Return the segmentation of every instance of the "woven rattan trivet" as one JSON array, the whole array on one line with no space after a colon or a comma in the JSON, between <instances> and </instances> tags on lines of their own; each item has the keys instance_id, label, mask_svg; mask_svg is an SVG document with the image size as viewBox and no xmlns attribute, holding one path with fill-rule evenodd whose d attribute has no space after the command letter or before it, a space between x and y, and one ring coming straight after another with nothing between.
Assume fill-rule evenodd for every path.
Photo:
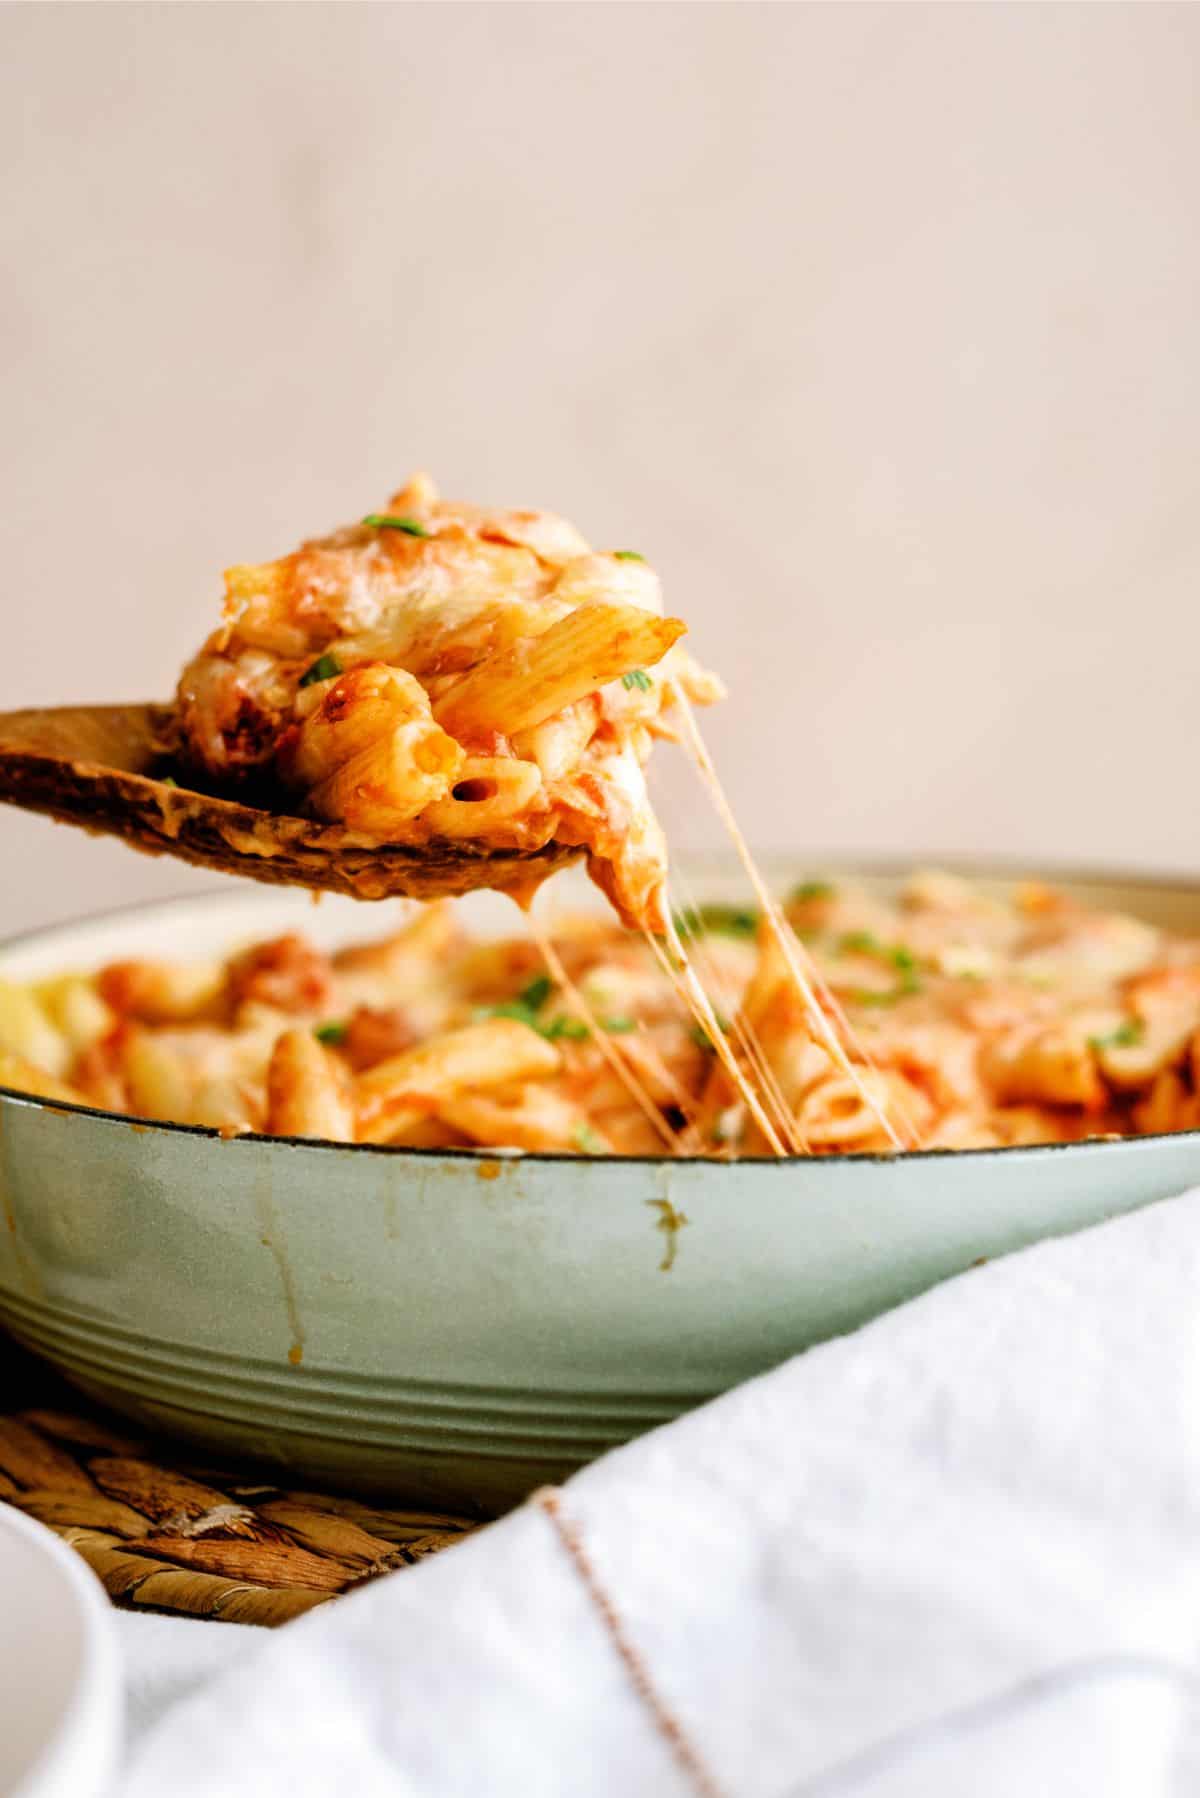
<instances>
[{"instance_id":1,"label":"woven rattan trivet","mask_svg":"<svg viewBox=\"0 0 1200 1798\"><path fill-rule=\"evenodd\" d=\"M384 1508L327 1494L267 1484L261 1475L193 1465L186 1453L129 1432L0 1339L0 1498L46 1524L88 1562L117 1606L261 1625L278 1625L378 1575L414 1563L462 1538L478 1524L465 1518Z\"/></svg>"}]
</instances>

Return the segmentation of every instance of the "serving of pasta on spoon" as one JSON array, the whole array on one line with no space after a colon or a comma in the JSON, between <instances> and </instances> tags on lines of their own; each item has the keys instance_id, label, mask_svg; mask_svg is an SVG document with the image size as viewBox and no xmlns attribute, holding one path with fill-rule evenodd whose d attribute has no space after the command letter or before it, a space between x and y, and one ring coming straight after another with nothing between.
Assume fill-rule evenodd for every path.
<instances>
[{"instance_id":1,"label":"serving of pasta on spoon","mask_svg":"<svg viewBox=\"0 0 1200 1798\"><path fill-rule=\"evenodd\" d=\"M173 704L58 708L0 715L0 798L156 852L273 882L344 891L363 898L449 896L482 886L526 894L557 868L581 856L626 923L662 927L667 851L646 792L643 768L656 738L676 734L677 695L709 704L723 689L678 646L687 626L664 615L658 578L634 550L595 552L566 520L535 510L492 510L443 501L427 476L418 475L384 509L276 560L227 569L222 621L184 670Z\"/></svg>"}]
</instances>

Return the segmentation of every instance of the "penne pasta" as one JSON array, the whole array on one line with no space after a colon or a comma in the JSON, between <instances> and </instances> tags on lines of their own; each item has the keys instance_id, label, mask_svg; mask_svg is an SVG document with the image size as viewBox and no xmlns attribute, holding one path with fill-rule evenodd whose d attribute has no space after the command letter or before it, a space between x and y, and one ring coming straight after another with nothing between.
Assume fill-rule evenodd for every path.
<instances>
[{"instance_id":1,"label":"penne pasta","mask_svg":"<svg viewBox=\"0 0 1200 1798\"><path fill-rule=\"evenodd\" d=\"M54 1102L86 1105L90 1104L89 1095L6 1048L0 1047L0 1086Z\"/></svg>"},{"instance_id":2,"label":"penne pasta","mask_svg":"<svg viewBox=\"0 0 1200 1798\"><path fill-rule=\"evenodd\" d=\"M509 1147L531 1152L579 1152L579 1144L593 1130L596 1140L591 1152L602 1152L607 1146L602 1135L589 1122L588 1114L562 1094L531 1083L500 1086L486 1092L464 1092L439 1102L438 1115L470 1141L486 1146Z\"/></svg>"},{"instance_id":3,"label":"penne pasta","mask_svg":"<svg viewBox=\"0 0 1200 1798\"><path fill-rule=\"evenodd\" d=\"M452 839L475 837L482 831L492 833L528 808L542 788L541 772L535 764L506 758L473 756L464 761L457 781L449 796L429 806L426 815L437 835Z\"/></svg>"},{"instance_id":4,"label":"penne pasta","mask_svg":"<svg viewBox=\"0 0 1200 1798\"><path fill-rule=\"evenodd\" d=\"M525 1023L505 1018L494 1018L447 1033L384 1062L359 1077L356 1088L360 1138L369 1141L388 1141L395 1121L435 1110L439 1102L465 1089L494 1086L554 1073L561 1062L558 1050Z\"/></svg>"},{"instance_id":5,"label":"penne pasta","mask_svg":"<svg viewBox=\"0 0 1200 1798\"><path fill-rule=\"evenodd\" d=\"M520 937L470 941L450 905L416 910L391 935L328 955L297 931L239 949L222 964L119 962L94 974L0 983L0 1083L51 1099L217 1129L422 1148L474 1146L531 1153L742 1156L895 1152L893 1118L907 1146L968 1149L1200 1129L1200 942L1060 900L1050 888L1031 887L1005 903L929 873L892 901L839 882L807 881L788 898L787 911L810 956L811 998L800 991L788 965L799 944L743 906L701 906L673 916L674 950L598 916L563 919L552 938L539 924ZM521 778L521 764L502 756L504 779Z\"/></svg>"},{"instance_id":6,"label":"penne pasta","mask_svg":"<svg viewBox=\"0 0 1200 1798\"><path fill-rule=\"evenodd\" d=\"M637 607L591 600L540 634L480 663L439 699L434 712L440 725L462 739L488 729L508 734L533 728L615 679L657 663L687 629L680 620L662 619Z\"/></svg>"},{"instance_id":7,"label":"penne pasta","mask_svg":"<svg viewBox=\"0 0 1200 1798\"><path fill-rule=\"evenodd\" d=\"M95 984L82 976L69 975L37 984L34 994L49 1019L65 1041L71 1055L75 1056L106 1035L116 1022L116 1014L102 997Z\"/></svg>"},{"instance_id":8,"label":"penne pasta","mask_svg":"<svg viewBox=\"0 0 1200 1798\"><path fill-rule=\"evenodd\" d=\"M341 1142L354 1141L355 1127L354 1104L346 1071L310 1031L292 1029L282 1033L276 1041L268 1069L265 1130L281 1136L312 1137Z\"/></svg>"},{"instance_id":9,"label":"penne pasta","mask_svg":"<svg viewBox=\"0 0 1200 1798\"><path fill-rule=\"evenodd\" d=\"M34 990L0 979L0 1048L56 1076L65 1073L71 1060L71 1045L63 1033L55 1027Z\"/></svg>"},{"instance_id":10,"label":"penne pasta","mask_svg":"<svg viewBox=\"0 0 1200 1798\"><path fill-rule=\"evenodd\" d=\"M423 810L446 797L463 766L463 752L449 738L428 733L422 725L397 726L391 736L359 752L309 791L307 806L317 815L341 822L352 831L387 840Z\"/></svg>"},{"instance_id":11,"label":"penne pasta","mask_svg":"<svg viewBox=\"0 0 1200 1798\"><path fill-rule=\"evenodd\" d=\"M420 683L411 675L382 663L371 663L314 685L297 697L297 709L301 720L295 744L289 751L286 765L298 784L317 788L331 773L395 738L403 730L416 771L431 775L452 770L463 759L457 746L433 722L429 698Z\"/></svg>"},{"instance_id":12,"label":"penne pasta","mask_svg":"<svg viewBox=\"0 0 1200 1798\"><path fill-rule=\"evenodd\" d=\"M137 1116L187 1123L193 1122L194 1083L187 1064L168 1038L136 1026L127 1032L122 1042L120 1060L131 1112Z\"/></svg>"},{"instance_id":13,"label":"penne pasta","mask_svg":"<svg viewBox=\"0 0 1200 1798\"><path fill-rule=\"evenodd\" d=\"M225 971L214 964L165 963L158 961L125 961L110 964L102 969L95 983L97 994L111 1013L151 1025L185 1022L210 1014L216 1006L225 980Z\"/></svg>"}]
</instances>

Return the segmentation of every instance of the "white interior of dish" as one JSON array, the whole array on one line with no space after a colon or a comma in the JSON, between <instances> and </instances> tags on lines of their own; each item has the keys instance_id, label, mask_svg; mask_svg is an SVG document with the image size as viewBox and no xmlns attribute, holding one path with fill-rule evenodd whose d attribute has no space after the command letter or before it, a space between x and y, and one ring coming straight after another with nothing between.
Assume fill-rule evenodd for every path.
<instances>
[{"instance_id":1,"label":"white interior of dish","mask_svg":"<svg viewBox=\"0 0 1200 1798\"><path fill-rule=\"evenodd\" d=\"M107 1616L107 1602L92 1573L51 1535L16 1512L0 1506L0 1669L0 1791L18 1793L20 1798L83 1798L106 1789L117 1746L119 1695L116 1646Z\"/></svg>"}]
</instances>

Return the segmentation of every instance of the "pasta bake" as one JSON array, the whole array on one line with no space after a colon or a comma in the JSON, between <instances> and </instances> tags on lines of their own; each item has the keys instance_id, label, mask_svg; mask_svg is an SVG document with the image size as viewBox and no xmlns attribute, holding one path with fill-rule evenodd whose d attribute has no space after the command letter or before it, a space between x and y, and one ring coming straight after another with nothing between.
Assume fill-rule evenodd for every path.
<instances>
[{"instance_id":1,"label":"pasta bake","mask_svg":"<svg viewBox=\"0 0 1200 1798\"><path fill-rule=\"evenodd\" d=\"M462 844L533 854L551 843L578 847L623 920L661 929L667 850L646 792L644 767L655 739L675 735L674 713L681 697L707 704L722 690L679 646L685 624L664 614L658 578L635 550L594 551L567 521L542 512L489 510L442 500L428 477L416 476L383 510L277 560L227 570L223 622L181 675L173 724L180 766L221 791L279 794L286 806L345 827L364 842L410 846Z\"/></svg>"},{"instance_id":2,"label":"pasta bake","mask_svg":"<svg viewBox=\"0 0 1200 1798\"><path fill-rule=\"evenodd\" d=\"M530 934L499 940L469 940L452 906L423 907L393 936L327 954L298 933L255 944L211 965L130 961L24 986L0 982L0 1085L134 1116L329 1141L582 1154L762 1156L770 1146L709 1036L681 1001L675 960L662 943L593 914L559 923L549 947ZM888 899L847 882L805 881L786 898L788 930L807 952L823 1011L850 1059L853 1078L829 1051L790 977L778 935L754 910L712 905L675 916L675 932L711 996L716 1027L790 1154L888 1150L879 1113L896 1119L907 1147L969 1149L1200 1129L1200 940L1172 935L1130 916L1090 910L1050 887L1029 884L1001 899L946 873L920 873Z\"/></svg>"}]
</instances>

